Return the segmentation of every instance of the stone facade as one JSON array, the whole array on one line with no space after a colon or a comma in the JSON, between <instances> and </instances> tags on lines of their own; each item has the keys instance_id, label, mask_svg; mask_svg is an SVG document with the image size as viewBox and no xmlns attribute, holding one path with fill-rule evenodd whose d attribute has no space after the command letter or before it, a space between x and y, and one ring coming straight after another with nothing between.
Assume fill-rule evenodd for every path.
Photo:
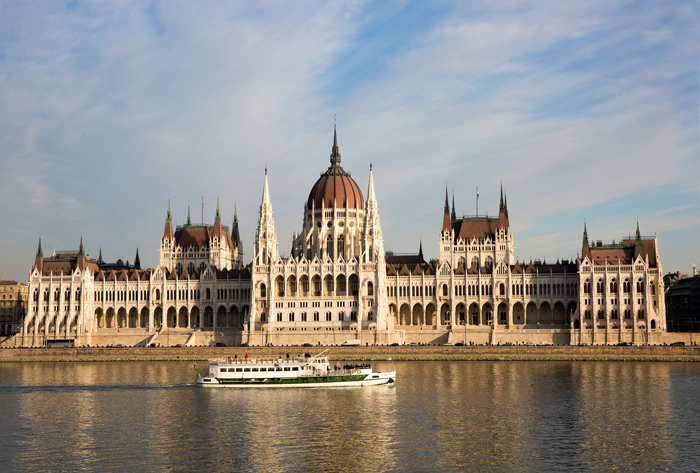
<instances>
[{"instance_id":1,"label":"stone facade","mask_svg":"<svg viewBox=\"0 0 700 473\"><path fill-rule=\"evenodd\" d=\"M329 166L312 188L303 210L302 231L293 235L290 257L280 256L266 169L251 262L245 267L236 211L231 228L222 225L218 199L213 225L193 225L189 213L185 225L173 228L169 201L157 268L141 270L138 251L134 263L105 264L101 255L94 261L83 251L82 238L78 252L55 253L44 259L40 241L28 286L29 309L13 345L42 346L50 339L73 339L77 345L195 345L220 343L260 345L337 345L348 339L360 339L362 344L423 343L535 343L574 344L661 343L666 329L664 286L656 236L642 237L637 227L636 237L607 245L589 243L585 223L581 256L575 261L517 261L506 196L501 190L498 216L456 216L446 193L442 227L436 234L439 239L439 258L427 262L421 251L410 255L385 254L372 166L369 170L366 198L350 174L343 169L335 132Z\"/></svg>"}]
</instances>

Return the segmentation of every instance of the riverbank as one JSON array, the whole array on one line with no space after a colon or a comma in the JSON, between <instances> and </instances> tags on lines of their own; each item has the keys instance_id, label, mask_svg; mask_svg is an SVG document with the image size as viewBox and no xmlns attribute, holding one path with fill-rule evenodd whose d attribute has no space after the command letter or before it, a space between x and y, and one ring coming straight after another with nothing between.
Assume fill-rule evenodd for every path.
<instances>
[{"instance_id":1,"label":"riverbank","mask_svg":"<svg viewBox=\"0 0 700 473\"><path fill-rule=\"evenodd\" d=\"M246 354L253 358L284 358L288 355L297 356L307 353L313 355L325 350L330 359L353 361L382 361L390 358L395 361L636 361L659 362L700 362L700 346L686 347L652 346L631 347L601 346L477 346L455 347L433 346L351 347L309 347L292 346L288 347L183 347L161 348L51 348L0 349L0 362L101 362L124 361L204 361L211 358L222 357L244 358Z\"/></svg>"}]
</instances>

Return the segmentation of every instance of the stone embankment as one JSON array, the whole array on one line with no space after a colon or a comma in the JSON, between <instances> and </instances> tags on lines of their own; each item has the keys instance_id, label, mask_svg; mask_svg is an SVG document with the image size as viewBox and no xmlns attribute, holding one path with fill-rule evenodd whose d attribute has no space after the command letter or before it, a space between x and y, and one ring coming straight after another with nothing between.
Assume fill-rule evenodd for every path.
<instances>
[{"instance_id":1,"label":"stone embankment","mask_svg":"<svg viewBox=\"0 0 700 473\"><path fill-rule=\"evenodd\" d=\"M0 362L85 362L108 361L198 361L219 357L229 357L244 358L246 354L252 358L284 358L288 355L297 356L307 353L313 355L325 350L330 359L353 361L381 361L390 358L395 361L647 361L700 362L700 346L680 347L658 346L625 347L607 346L474 346L456 347L434 346L348 347L312 347L290 346L286 347L185 347L163 348L42 348L0 349Z\"/></svg>"}]
</instances>

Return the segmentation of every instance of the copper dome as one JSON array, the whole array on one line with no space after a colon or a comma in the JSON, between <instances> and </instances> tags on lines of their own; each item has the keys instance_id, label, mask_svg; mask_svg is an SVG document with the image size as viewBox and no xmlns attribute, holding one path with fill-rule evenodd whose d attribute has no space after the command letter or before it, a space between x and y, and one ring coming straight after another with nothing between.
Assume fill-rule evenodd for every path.
<instances>
[{"instance_id":1,"label":"copper dome","mask_svg":"<svg viewBox=\"0 0 700 473\"><path fill-rule=\"evenodd\" d=\"M358 185L352 178L340 165L340 155L337 144L337 134L334 130L334 143L330 158L331 165L326 172L322 174L312 188L307 203L307 209L314 207L321 210L321 207L330 208L336 207L340 209L346 208L351 209L363 209L364 205L363 197Z\"/></svg>"}]
</instances>

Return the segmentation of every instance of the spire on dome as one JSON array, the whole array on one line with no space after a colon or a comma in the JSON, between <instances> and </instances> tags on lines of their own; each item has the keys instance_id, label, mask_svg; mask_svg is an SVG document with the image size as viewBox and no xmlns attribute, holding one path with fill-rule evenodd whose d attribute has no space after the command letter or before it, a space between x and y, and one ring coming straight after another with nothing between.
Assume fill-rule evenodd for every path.
<instances>
[{"instance_id":1,"label":"spire on dome","mask_svg":"<svg viewBox=\"0 0 700 473\"><path fill-rule=\"evenodd\" d=\"M340 166L341 157L338 146L337 141L337 132L335 122L334 125L334 140L332 150L330 157L330 161L332 166Z\"/></svg>"}]
</instances>

